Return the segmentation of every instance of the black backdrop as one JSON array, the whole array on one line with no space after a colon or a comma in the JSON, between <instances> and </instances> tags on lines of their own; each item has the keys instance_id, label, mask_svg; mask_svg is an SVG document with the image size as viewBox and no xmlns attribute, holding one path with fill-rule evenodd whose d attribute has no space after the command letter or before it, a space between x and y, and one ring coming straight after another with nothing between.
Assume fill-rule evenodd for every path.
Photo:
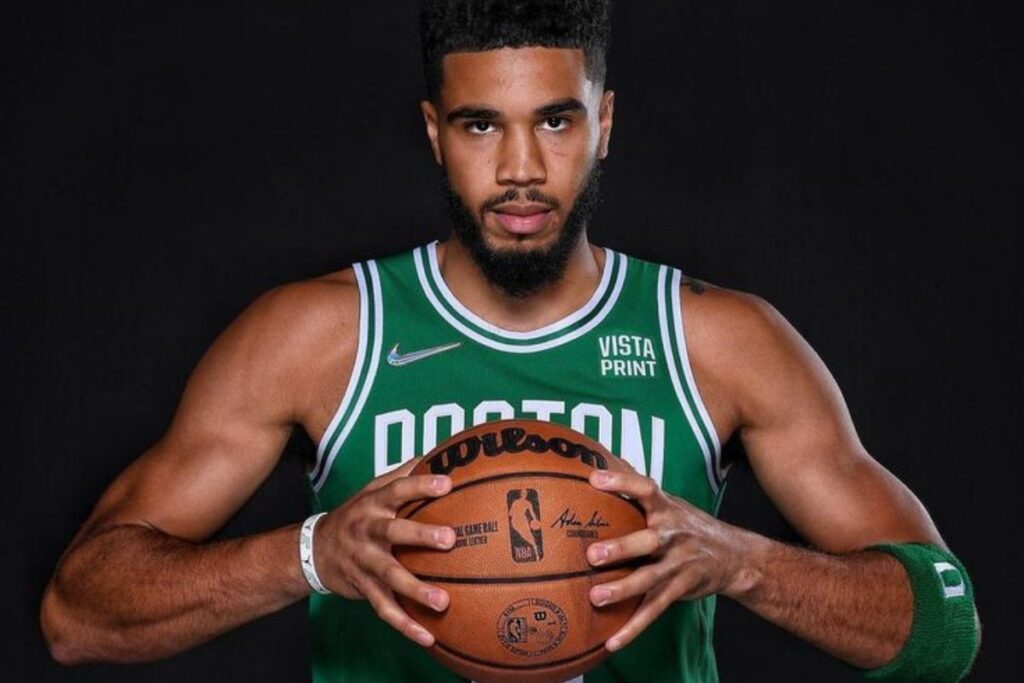
<instances>
[{"instance_id":1,"label":"black backdrop","mask_svg":"<svg viewBox=\"0 0 1024 683\"><path fill-rule=\"evenodd\" d=\"M25 3L3 19L2 175L2 412L7 446L0 469L6 513L3 582L4 661L13 680L79 681L308 680L304 603L247 626L187 654L148 666L63 668L48 660L35 617L43 586L60 553L108 481L164 430L189 371L212 339L249 301L266 288L445 235L445 221L416 104L422 92L413 2L248 2L229 3ZM1020 608L1021 516L1012 496L1021 422L1018 201L1020 45L1015 23L976 2L619 2L609 84L617 91L616 124L605 179L605 200L591 239L730 287L756 292L777 306L816 348L838 379L867 448L920 495L949 543L973 572L986 633L974 681L1000 680L1015 634L1009 618ZM715 635L723 681L858 680L845 667L723 599ZM296 438L265 486L222 533L230 537L296 521L307 512L298 451L310 445ZM742 467L733 473L722 516L785 540L794 538Z\"/></svg>"}]
</instances>

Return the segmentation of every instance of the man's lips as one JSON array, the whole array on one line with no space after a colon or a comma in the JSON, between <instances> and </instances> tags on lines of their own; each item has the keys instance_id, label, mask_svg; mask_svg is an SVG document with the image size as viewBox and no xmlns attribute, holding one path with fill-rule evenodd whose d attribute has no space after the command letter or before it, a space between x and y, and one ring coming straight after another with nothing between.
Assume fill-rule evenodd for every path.
<instances>
[{"instance_id":1,"label":"man's lips","mask_svg":"<svg viewBox=\"0 0 1024 683\"><path fill-rule=\"evenodd\" d=\"M496 206L492 210L501 225L508 231L515 234L525 235L537 233L544 228L552 211L550 206L536 203L524 204L508 203Z\"/></svg>"}]
</instances>

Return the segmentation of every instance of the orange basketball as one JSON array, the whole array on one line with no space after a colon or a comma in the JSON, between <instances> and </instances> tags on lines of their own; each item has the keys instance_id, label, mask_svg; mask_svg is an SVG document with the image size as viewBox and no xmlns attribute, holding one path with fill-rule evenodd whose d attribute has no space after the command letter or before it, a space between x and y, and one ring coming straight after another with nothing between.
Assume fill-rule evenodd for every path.
<instances>
[{"instance_id":1,"label":"orange basketball","mask_svg":"<svg viewBox=\"0 0 1024 683\"><path fill-rule=\"evenodd\" d=\"M591 487L587 477L594 469L629 470L628 466L592 439L561 425L529 420L509 420L479 425L450 438L425 456L410 474L448 474L454 482L451 492L444 497L409 503L398 514L420 522L454 527L458 541L450 552L399 546L393 551L400 562L422 580L447 589L451 605L441 614L406 599L400 601L407 612L434 634L436 641L430 651L440 662L461 675L483 683L551 683L567 680L597 665L608 653L603 644L634 613L640 598L595 609L589 599L589 588L627 575L632 567L593 568L584 555L591 542L620 536L646 527L646 517L636 501Z\"/></svg>"}]
</instances>

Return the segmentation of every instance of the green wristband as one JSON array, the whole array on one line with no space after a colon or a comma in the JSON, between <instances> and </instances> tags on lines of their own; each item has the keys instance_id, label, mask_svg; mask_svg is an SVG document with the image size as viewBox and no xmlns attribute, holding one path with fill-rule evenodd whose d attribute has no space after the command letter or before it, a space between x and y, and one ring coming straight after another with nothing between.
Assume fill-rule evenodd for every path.
<instances>
[{"instance_id":1,"label":"green wristband","mask_svg":"<svg viewBox=\"0 0 1024 683\"><path fill-rule=\"evenodd\" d=\"M962 679L970 669L978 649L979 635L974 604L973 588L966 570L954 555L936 546L918 543L876 544L866 549L888 553L898 559L907 570L914 597L914 612L911 632L901 652L889 663L879 668L863 672L867 679L876 681L953 683Z\"/></svg>"}]
</instances>

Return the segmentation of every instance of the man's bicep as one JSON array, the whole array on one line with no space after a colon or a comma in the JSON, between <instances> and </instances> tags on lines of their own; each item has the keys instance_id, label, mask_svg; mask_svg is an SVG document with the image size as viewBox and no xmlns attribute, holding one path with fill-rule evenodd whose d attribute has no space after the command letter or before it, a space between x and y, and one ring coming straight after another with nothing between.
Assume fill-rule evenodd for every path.
<instances>
[{"instance_id":1,"label":"man's bicep","mask_svg":"<svg viewBox=\"0 0 1024 683\"><path fill-rule=\"evenodd\" d=\"M184 539L199 541L214 533L236 512L274 469L297 417L297 386L301 379L303 320L290 311L289 295L272 292L258 299L215 341L192 373L167 434L117 477L102 497L79 537L106 527L122 524L143 524Z\"/></svg>"},{"instance_id":2,"label":"man's bicep","mask_svg":"<svg viewBox=\"0 0 1024 683\"><path fill-rule=\"evenodd\" d=\"M838 552L854 550L882 541L924 541L941 544L941 540L924 507L907 487L868 454L860 442L840 390L825 365L798 333L773 309L761 301L751 340L761 345L762 362L759 368L748 368L747 372L758 373L757 379L747 382L744 392L743 425L740 432L751 466L760 484L788 521L811 543L821 549Z\"/></svg>"},{"instance_id":3,"label":"man's bicep","mask_svg":"<svg viewBox=\"0 0 1024 683\"><path fill-rule=\"evenodd\" d=\"M258 438L261 430L253 428L248 438L240 439L218 434L183 442L168 434L118 476L101 498L85 528L86 536L105 527L126 524L144 525L183 539L201 541L217 531L244 503L272 470L287 436L287 430L271 433L264 439Z\"/></svg>"},{"instance_id":4,"label":"man's bicep","mask_svg":"<svg viewBox=\"0 0 1024 683\"><path fill-rule=\"evenodd\" d=\"M827 452L819 448L803 452L795 448L784 458L774 458L769 454L751 456L751 460L755 475L769 497L787 520L813 547L832 552L847 552L882 542L926 542L943 545L938 533L923 506L907 487L867 454L852 450Z\"/></svg>"}]
</instances>

